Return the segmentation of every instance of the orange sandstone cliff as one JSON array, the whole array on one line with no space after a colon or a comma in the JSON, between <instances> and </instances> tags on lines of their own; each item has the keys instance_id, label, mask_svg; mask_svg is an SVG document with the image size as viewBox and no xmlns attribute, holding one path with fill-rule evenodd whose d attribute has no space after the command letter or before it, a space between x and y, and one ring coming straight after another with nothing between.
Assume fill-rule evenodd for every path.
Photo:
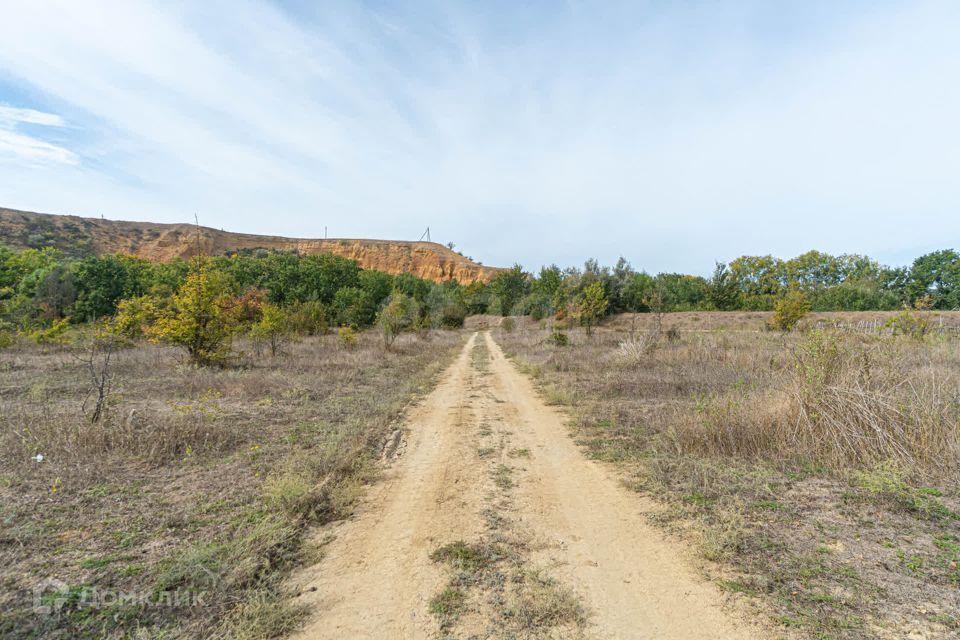
<instances>
[{"instance_id":1,"label":"orange sandstone cliff","mask_svg":"<svg viewBox=\"0 0 960 640\"><path fill-rule=\"evenodd\" d=\"M102 255L120 252L160 261L192 257L198 250L198 227L188 224L163 224L109 220L37 213L0 208L0 242L14 248L54 246L72 255ZM200 249L207 255L220 255L230 251L259 248L274 250L296 251L303 254L330 253L357 261L362 268L378 270L392 274L410 273L432 281L454 280L466 285L477 281L489 282L500 269L481 265L437 243L425 242L358 239L303 239L235 233L200 226Z\"/></svg>"}]
</instances>

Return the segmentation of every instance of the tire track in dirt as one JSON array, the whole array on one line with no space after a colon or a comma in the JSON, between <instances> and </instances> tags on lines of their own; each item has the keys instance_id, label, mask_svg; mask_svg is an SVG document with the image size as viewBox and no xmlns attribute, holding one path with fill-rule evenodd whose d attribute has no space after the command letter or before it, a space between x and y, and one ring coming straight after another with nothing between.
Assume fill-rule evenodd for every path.
<instances>
[{"instance_id":1,"label":"tire track in dirt","mask_svg":"<svg viewBox=\"0 0 960 640\"><path fill-rule=\"evenodd\" d=\"M509 363L489 333L474 334L436 387L407 417L405 454L386 471L384 480L373 487L354 518L318 533L335 538L325 548L325 559L294 577L303 603L311 607L315 616L297 638L440 638L441 625L429 611L430 601L450 583L450 572L429 557L442 546L459 543L502 550L494 568L465 582L470 603L461 619L441 630L444 637L494 638L583 636L599 639L727 639L760 637L755 629L722 608L723 596L693 572L673 545L646 523L644 513L654 505L623 488L610 472L584 457L568 434L561 414L542 403L531 382ZM549 574L545 583L558 592L577 594L589 619L585 628L566 626L510 630L512 612L505 609L521 589L524 572L535 566Z\"/></svg>"},{"instance_id":2,"label":"tire track in dirt","mask_svg":"<svg viewBox=\"0 0 960 640\"><path fill-rule=\"evenodd\" d=\"M325 546L323 561L292 577L302 593L300 600L317 614L297 637L314 639L379 638L434 638L438 625L428 611L428 603L445 582L444 572L429 559L429 553L453 536L466 538L477 535L482 526L479 515L481 498L471 489L483 481L484 467L475 454L476 445L471 440L473 412L469 395L474 373L468 358L478 335L474 333L454 363L442 375L439 385L406 415L407 440L403 455L388 468L382 481L372 487L354 518L317 532L321 536L335 538Z\"/></svg>"},{"instance_id":3,"label":"tire track in dirt","mask_svg":"<svg viewBox=\"0 0 960 640\"><path fill-rule=\"evenodd\" d=\"M696 575L677 548L647 523L644 513L657 508L645 498L628 492L610 472L584 456L568 434L563 415L543 403L530 380L509 363L488 332L483 335L491 355L491 382L495 394L503 403L504 419L513 425L514 444L532 452L517 490L518 510L524 514L523 521L533 534L548 541L540 560L554 567L557 576L583 598L590 615L591 627L587 635L594 638L705 639L761 638L756 629L723 609L723 598L717 589Z\"/></svg>"}]
</instances>

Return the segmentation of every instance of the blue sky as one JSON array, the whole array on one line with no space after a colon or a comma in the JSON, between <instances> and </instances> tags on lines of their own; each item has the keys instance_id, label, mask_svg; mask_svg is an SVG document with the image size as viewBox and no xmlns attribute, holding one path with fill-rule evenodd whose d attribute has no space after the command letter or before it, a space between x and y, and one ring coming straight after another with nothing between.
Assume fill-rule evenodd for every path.
<instances>
[{"instance_id":1,"label":"blue sky","mask_svg":"<svg viewBox=\"0 0 960 640\"><path fill-rule=\"evenodd\" d=\"M960 245L960 38L960 2L746 2L251 2L244 0L196 2L0 1L0 206L119 219L183 223L198 214L203 224L235 231L307 237L361 237L416 239L429 224L434 241L449 242L488 265L578 264L590 256L611 264L620 254L649 271L710 272L713 262L761 252L788 257L810 249L865 253L897 265L929 250Z\"/></svg>"}]
</instances>

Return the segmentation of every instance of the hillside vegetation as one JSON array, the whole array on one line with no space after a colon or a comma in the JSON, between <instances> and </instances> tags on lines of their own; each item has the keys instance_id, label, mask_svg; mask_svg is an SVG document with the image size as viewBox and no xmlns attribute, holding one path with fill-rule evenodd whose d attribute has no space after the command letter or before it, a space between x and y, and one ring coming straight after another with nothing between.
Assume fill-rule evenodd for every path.
<instances>
[{"instance_id":1,"label":"hillside vegetation","mask_svg":"<svg viewBox=\"0 0 960 640\"><path fill-rule=\"evenodd\" d=\"M164 224L122 221L42 214L0 208L0 242L16 248L57 248L66 255L78 257L121 253L161 261L190 258L201 252L206 255L222 255L235 252L256 250L290 252L306 255L328 253L357 261L362 268L377 270L396 275L407 273L436 282L454 280L462 284L489 281L499 270L484 266L439 244L427 242L357 239L304 239L236 233L205 227L200 228L189 224Z\"/></svg>"}]
</instances>

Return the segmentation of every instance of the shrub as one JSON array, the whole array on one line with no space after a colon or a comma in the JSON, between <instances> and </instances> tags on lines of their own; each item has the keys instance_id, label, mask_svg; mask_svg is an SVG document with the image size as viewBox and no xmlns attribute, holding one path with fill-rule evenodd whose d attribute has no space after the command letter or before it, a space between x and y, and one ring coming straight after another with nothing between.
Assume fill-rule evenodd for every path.
<instances>
[{"instance_id":1,"label":"shrub","mask_svg":"<svg viewBox=\"0 0 960 640\"><path fill-rule=\"evenodd\" d=\"M257 322L261 319L265 306L268 305L268 291L252 287L230 302L230 311L235 322L239 325L251 325Z\"/></svg>"},{"instance_id":2,"label":"shrub","mask_svg":"<svg viewBox=\"0 0 960 640\"><path fill-rule=\"evenodd\" d=\"M356 287L345 287L337 290L332 303L332 309L338 324L343 326L368 327L374 322L376 315L376 305L370 293Z\"/></svg>"},{"instance_id":3,"label":"shrub","mask_svg":"<svg viewBox=\"0 0 960 640\"><path fill-rule=\"evenodd\" d=\"M111 323L111 330L114 334L133 339L143 337L148 328L154 324L161 313L162 301L152 296L140 296L119 301L117 308L117 312Z\"/></svg>"},{"instance_id":4,"label":"shrub","mask_svg":"<svg viewBox=\"0 0 960 640\"><path fill-rule=\"evenodd\" d=\"M768 325L771 329L786 332L793 330L801 319L810 312L811 306L804 293L800 291L791 291L779 300L774 305L773 315Z\"/></svg>"},{"instance_id":5,"label":"shrub","mask_svg":"<svg viewBox=\"0 0 960 640\"><path fill-rule=\"evenodd\" d=\"M264 342L269 346L271 355L275 356L282 352L282 348L289 336L290 332L285 313L278 307L271 304L264 304L261 308L261 318L251 327L250 335L257 345Z\"/></svg>"},{"instance_id":6,"label":"shrub","mask_svg":"<svg viewBox=\"0 0 960 640\"><path fill-rule=\"evenodd\" d=\"M389 298L387 303L378 315L377 321L386 347L390 347L401 332L414 326L419 317L419 304L409 295L396 291Z\"/></svg>"},{"instance_id":7,"label":"shrub","mask_svg":"<svg viewBox=\"0 0 960 640\"><path fill-rule=\"evenodd\" d=\"M441 307L437 315L437 325L442 328L455 329L463 327L466 315L466 311L463 305L452 302L447 302Z\"/></svg>"},{"instance_id":8,"label":"shrub","mask_svg":"<svg viewBox=\"0 0 960 640\"><path fill-rule=\"evenodd\" d=\"M338 330L338 334L341 344L346 347L351 348L357 345L358 341L358 334L356 330L348 326L346 327L342 327Z\"/></svg>"},{"instance_id":9,"label":"shrub","mask_svg":"<svg viewBox=\"0 0 960 640\"><path fill-rule=\"evenodd\" d=\"M960 419L960 407L949 390L956 384L953 378L918 376L904 368L902 355L890 344L868 348L838 334L815 331L795 349L793 365L778 384L765 389L736 388L710 402L699 414L680 419L675 432L681 450L826 465L837 469L866 468L887 461L919 475L946 476L955 474L960 460L960 434L955 427Z\"/></svg>"},{"instance_id":10,"label":"shrub","mask_svg":"<svg viewBox=\"0 0 960 640\"><path fill-rule=\"evenodd\" d=\"M553 310L552 301L552 292L541 290L532 292L519 301L513 311L518 315L528 315L535 320L540 320L552 314Z\"/></svg>"},{"instance_id":11,"label":"shrub","mask_svg":"<svg viewBox=\"0 0 960 640\"><path fill-rule=\"evenodd\" d=\"M65 318L53 321L49 327L37 329L29 334L29 338L37 344L42 346L51 345L57 345L61 346L66 343L67 339L66 332L69 327L69 320Z\"/></svg>"},{"instance_id":12,"label":"shrub","mask_svg":"<svg viewBox=\"0 0 960 640\"><path fill-rule=\"evenodd\" d=\"M199 262L195 271L189 275L172 301L171 309L147 330L152 338L181 346L186 350L192 362L204 366L224 363L232 352L231 339L235 321L231 313L231 299L227 293L232 289L232 281L226 274L208 269L203 262Z\"/></svg>"},{"instance_id":13,"label":"shrub","mask_svg":"<svg viewBox=\"0 0 960 640\"><path fill-rule=\"evenodd\" d=\"M569 338L566 332L554 329L549 338L547 339L549 343L555 346L562 347L569 345Z\"/></svg>"},{"instance_id":14,"label":"shrub","mask_svg":"<svg viewBox=\"0 0 960 640\"><path fill-rule=\"evenodd\" d=\"M16 334L14 324L0 320L0 349L8 348L14 344L16 340Z\"/></svg>"},{"instance_id":15,"label":"shrub","mask_svg":"<svg viewBox=\"0 0 960 640\"><path fill-rule=\"evenodd\" d=\"M601 282L597 281L587 286L578 298L575 315L580 322L586 327L586 331L589 336L592 332L592 328L605 314L608 308L609 304Z\"/></svg>"},{"instance_id":16,"label":"shrub","mask_svg":"<svg viewBox=\"0 0 960 640\"><path fill-rule=\"evenodd\" d=\"M502 319L500 326L502 330L509 333L515 330L516 325L516 321L511 317L507 316Z\"/></svg>"},{"instance_id":17,"label":"shrub","mask_svg":"<svg viewBox=\"0 0 960 640\"><path fill-rule=\"evenodd\" d=\"M321 335L327 332L328 326L328 310L322 303L316 300L310 300L305 302L296 302L287 308L287 319L290 330L294 333L305 335Z\"/></svg>"},{"instance_id":18,"label":"shrub","mask_svg":"<svg viewBox=\"0 0 960 640\"><path fill-rule=\"evenodd\" d=\"M916 311L909 309L904 309L895 316L890 318L886 321L884 326L895 335L903 335L918 340L923 340L931 329L929 320Z\"/></svg>"}]
</instances>

